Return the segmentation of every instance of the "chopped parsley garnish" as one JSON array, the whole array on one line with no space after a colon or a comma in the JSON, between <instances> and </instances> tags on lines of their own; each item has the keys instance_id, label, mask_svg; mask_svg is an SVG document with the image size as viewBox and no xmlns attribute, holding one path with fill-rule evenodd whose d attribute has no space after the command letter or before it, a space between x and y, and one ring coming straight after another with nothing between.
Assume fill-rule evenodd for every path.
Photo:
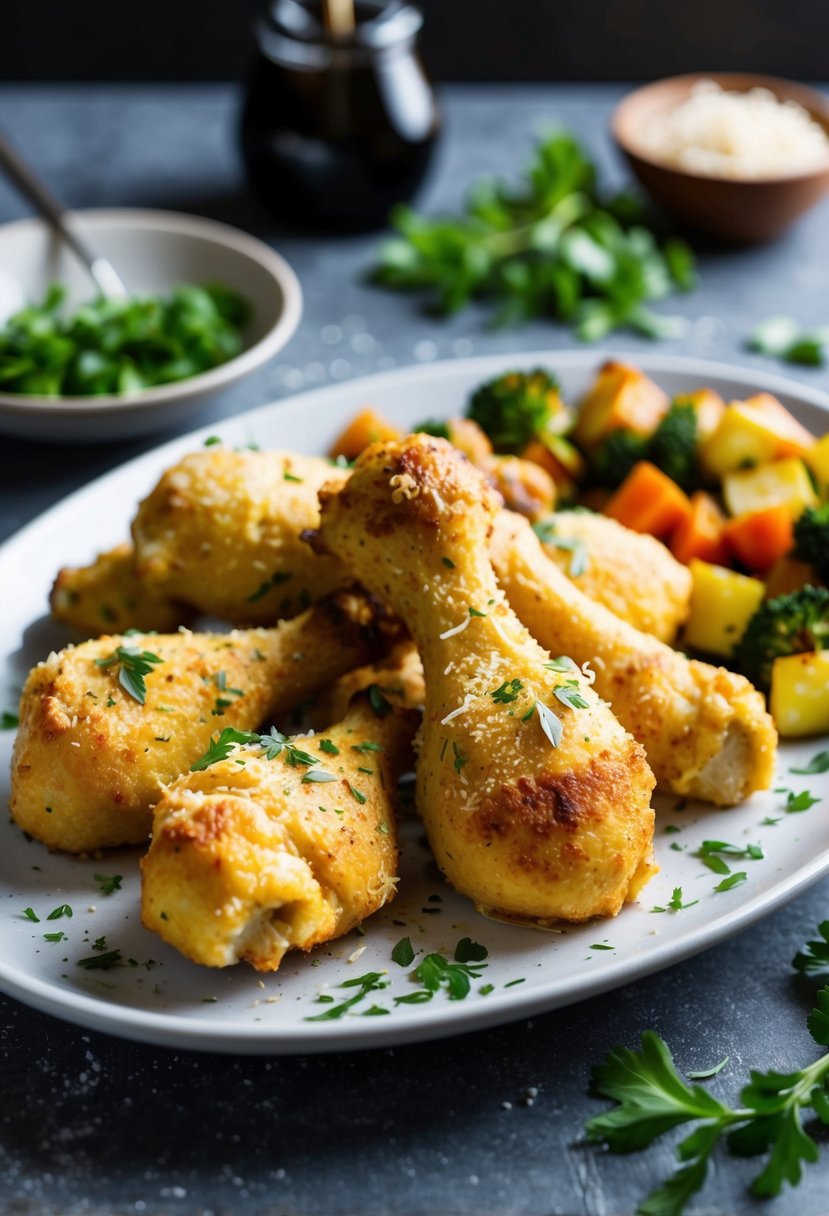
<instances>
[{"instance_id":1,"label":"chopped parsley garnish","mask_svg":"<svg viewBox=\"0 0 829 1216\"><path fill-rule=\"evenodd\" d=\"M487 613L478 610L471 606L468 607L469 618L485 618L487 615Z\"/></svg>"},{"instance_id":2,"label":"chopped parsley garnish","mask_svg":"<svg viewBox=\"0 0 829 1216\"><path fill-rule=\"evenodd\" d=\"M292 578L292 574L284 572L276 572L268 579L263 582L251 595L247 597L247 602L255 602L263 598L273 589L284 584Z\"/></svg>"},{"instance_id":3,"label":"chopped parsley garnish","mask_svg":"<svg viewBox=\"0 0 829 1216\"><path fill-rule=\"evenodd\" d=\"M802 791L798 793L785 788L778 788L774 792L785 794L787 797L784 809L787 813L796 813L805 811L809 809L820 801L820 799L811 795L809 791Z\"/></svg>"},{"instance_id":4,"label":"chopped parsley garnish","mask_svg":"<svg viewBox=\"0 0 829 1216\"><path fill-rule=\"evenodd\" d=\"M468 936L459 940L455 948L454 954L454 958L456 962L464 964L481 962L488 957L489 953L488 949L481 944L472 941Z\"/></svg>"},{"instance_id":5,"label":"chopped parsley garnish","mask_svg":"<svg viewBox=\"0 0 829 1216\"><path fill-rule=\"evenodd\" d=\"M557 748L560 744L563 732L563 724L554 712L540 701L535 701L535 707L538 712L539 720L544 733L553 747Z\"/></svg>"},{"instance_id":6,"label":"chopped parsley garnish","mask_svg":"<svg viewBox=\"0 0 829 1216\"><path fill-rule=\"evenodd\" d=\"M130 696L143 705L146 699L146 685L144 677L152 671L153 666L164 662L159 656L147 650L141 650L133 646L118 646L109 658L95 660L96 665L102 668L108 668L116 664L119 665L118 675L119 683Z\"/></svg>"},{"instance_id":7,"label":"chopped parsley garnish","mask_svg":"<svg viewBox=\"0 0 829 1216\"><path fill-rule=\"evenodd\" d=\"M523 684L521 680L514 678L504 682L496 689L489 694L496 703L505 704L511 703L517 700L519 695L523 688Z\"/></svg>"},{"instance_id":8,"label":"chopped parsley garnish","mask_svg":"<svg viewBox=\"0 0 829 1216\"><path fill-rule=\"evenodd\" d=\"M283 481L301 484L303 483L303 478L294 475L286 469L283 472Z\"/></svg>"},{"instance_id":9,"label":"chopped parsley garnish","mask_svg":"<svg viewBox=\"0 0 829 1216\"><path fill-rule=\"evenodd\" d=\"M655 913L663 913L669 911L677 912L694 906L699 903L699 899L687 902L683 902L683 892L681 887L675 887L672 892L671 898L666 906L655 906L650 910Z\"/></svg>"},{"instance_id":10,"label":"chopped parsley garnish","mask_svg":"<svg viewBox=\"0 0 829 1216\"><path fill-rule=\"evenodd\" d=\"M35 923L40 923L40 918L35 913L31 907L26 907L21 914L21 915L28 920Z\"/></svg>"},{"instance_id":11,"label":"chopped parsley garnish","mask_svg":"<svg viewBox=\"0 0 829 1216\"><path fill-rule=\"evenodd\" d=\"M318 744L321 751L330 755L340 755L340 749L329 739L321 739Z\"/></svg>"},{"instance_id":12,"label":"chopped parsley garnish","mask_svg":"<svg viewBox=\"0 0 829 1216\"><path fill-rule=\"evenodd\" d=\"M52 943L60 942L68 939L67 935L62 931L56 931L58 932L44 933L43 936L43 940Z\"/></svg>"},{"instance_id":13,"label":"chopped parsley garnish","mask_svg":"<svg viewBox=\"0 0 829 1216\"><path fill-rule=\"evenodd\" d=\"M450 1000L464 999L469 993L471 987L470 980L480 978L482 969L486 967L485 963L470 964L457 962L450 963L441 953L430 953L425 956L415 971L415 978L423 985L423 989L431 994L436 993L442 986L448 993Z\"/></svg>"},{"instance_id":14,"label":"chopped parsley garnish","mask_svg":"<svg viewBox=\"0 0 829 1216\"><path fill-rule=\"evenodd\" d=\"M708 1068L699 1070L687 1071L685 1075L689 1080L708 1080L719 1074L728 1064L730 1058L727 1054L716 1064Z\"/></svg>"},{"instance_id":15,"label":"chopped parsley garnish","mask_svg":"<svg viewBox=\"0 0 829 1216\"><path fill-rule=\"evenodd\" d=\"M553 691L556 698L563 704L572 709L576 709L589 708L589 703L581 693L578 681L574 680L570 680L565 683L556 686Z\"/></svg>"},{"instance_id":16,"label":"chopped parsley garnish","mask_svg":"<svg viewBox=\"0 0 829 1216\"><path fill-rule=\"evenodd\" d=\"M77 960L77 966L89 971L96 970L108 970L123 964L123 956L120 949L114 949L107 952L94 954L85 958Z\"/></svg>"},{"instance_id":17,"label":"chopped parsley garnish","mask_svg":"<svg viewBox=\"0 0 829 1216\"><path fill-rule=\"evenodd\" d=\"M391 956L392 960L401 967L409 967L414 960L415 956L415 952L409 937L407 936L399 940L392 949Z\"/></svg>"},{"instance_id":18,"label":"chopped parsley garnish","mask_svg":"<svg viewBox=\"0 0 829 1216\"><path fill-rule=\"evenodd\" d=\"M348 784L349 791L354 799L361 805L366 803L366 797L352 785Z\"/></svg>"},{"instance_id":19,"label":"chopped parsley garnish","mask_svg":"<svg viewBox=\"0 0 829 1216\"><path fill-rule=\"evenodd\" d=\"M455 569L455 564L449 557L443 556L441 560L444 565L449 569Z\"/></svg>"},{"instance_id":20,"label":"chopped parsley garnish","mask_svg":"<svg viewBox=\"0 0 829 1216\"><path fill-rule=\"evenodd\" d=\"M762 848L758 845L748 844L744 847L717 840L705 840L696 854L710 870L721 875L728 875L732 871L724 857L757 860L762 860L764 856Z\"/></svg>"},{"instance_id":21,"label":"chopped parsley garnish","mask_svg":"<svg viewBox=\"0 0 829 1216\"><path fill-rule=\"evenodd\" d=\"M389 981L385 979L383 973L369 972L362 976L343 982L339 987L344 988L358 988L357 992L346 1000L336 1005L332 1005L322 1013L308 1017L304 1020L311 1021L333 1020L340 1017L366 997L369 993L387 987Z\"/></svg>"},{"instance_id":22,"label":"chopped parsley garnish","mask_svg":"<svg viewBox=\"0 0 829 1216\"><path fill-rule=\"evenodd\" d=\"M322 783L336 781L335 775L329 773L318 769L311 769L302 776L301 783L305 784L312 783Z\"/></svg>"},{"instance_id":23,"label":"chopped parsley garnish","mask_svg":"<svg viewBox=\"0 0 829 1216\"><path fill-rule=\"evenodd\" d=\"M216 763L228 758L233 747L237 745L247 745L261 748L267 760L273 760L281 756L290 767L305 766L309 767L319 763L319 759L293 745L287 736L272 727L269 733L265 734L228 727L223 729L218 737L210 740L206 753L191 765L190 772L201 771Z\"/></svg>"},{"instance_id":24,"label":"chopped parsley garnish","mask_svg":"<svg viewBox=\"0 0 829 1216\"><path fill-rule=\"evenodd\" d=\"M63 917L72 918L73 914L73 911L70 905L64 903L53 909L48 915L46 919L52 921Z\"/></svg>"},{"instance_id":25,"label":"chopped parsley garnish","mask_svg":"<svg viewBox=\"0 0 829 1216\"><path fill-rule=\"evenodd\" d=\"M541 665L545 668L560 673L572 672L579 669L573 660L567 656L559 656Z\"/></svg>"},{"instance_id":26,"label":"chopped parsley garnish","mask_svg":"<svg viewBox=\"0 0 829 1216\"><path fill-rule=\"evenodd\" d=\"M245 691L237 688L228 687L226 674L223 670L216 673L213 677L214 682L220 693L224 694L216 699L215 706L211 712L213 716L222 716L227 708L232 704L232 697L244 697Z\"/></svg>"},{"instance_id":27,"label":"chopped parsley garnish","mask_svg":"<svg viewBox=\"0 0 829 1216\"><path fill-rule=\"evenodd\" d=\"M747 880L747 872L739 871L730 874L721 880L713 889L716 892L722 892L727 891L738 885L740 885Z\"/></svg>"},{"instance_id":28,"label":"chopped parsley garnish","mask_svg":"<svg viewBox=\"0 0 829 1216\"><path fill-rule=\"evenodd\" d=\"M0 729L5 730L16 729L19 725L19 715L13 711L3 710L0 714Z\"/></svg>"},{"instance_id":29,"label":"chopped parsley garnish","mask_svg":"<svg viewBox=\"0 0 829 1216\"><path fill-rule=\"evenodd\" d=\"M122 875L114 875L110 876L96 873L92 876L99 885L100 890L103 895L108 896L121 889L122 879Z\"/></svg>"},{"instance_id":30,"label":"chopped parsley garnish","mask_svg":"<svg viewBox=\"0 0 829 1216\"><path fill-rule=\"evenodd\" d=\"M789 772L793 774L804 775L814 775L829 772L829 750L816 753L806 765L802 767L790 767Z\"/></svg>"},{"instance_id":31,"label":"chopped parsley garnish","mask_svg":"<svg viewBox=\"0 0 829 1216\"><path fill-rule=\"evenodd\" d=\"M209 435L204 441L204 446L207 447L218 445L222 443L221 437L217 435Z\"/></svg>"},{"instance_id":32,"label":"chopped parsley garnish","mask_svg":"<svg viewBox=\"0 0 829 1216\"><path fill-rule=\"evenodd\" d=\"M391 703L384 694L385 690L376 684L371 684L367 690L370 705L375 714L379 717L384 717L391 713L393 707Z\"/></svg>"},{"instance_id":33,"label":"chopped parsley garnish","mask_svg":"<svg viewBox=\"0 0 829 1216\"><path fill-rule=\"evenodd\" d=\"M384 746L374 742L367 741L360 744L355 744L351 745L352 749L359 752L380 752L384 751Z\"/></svg>"},{"instance_id":34,"label":"chopped parsley garnish","mask_svg":"<svg viewBox=\"0 0 829 1216\"><path fill-rule=\"evenodd\" d=\"M453 765L455 772L459 774L463 766L468 763L469 757L463 755L457 743L453 741L452 746L454 757Z\"/></svg>"}]
</instances>

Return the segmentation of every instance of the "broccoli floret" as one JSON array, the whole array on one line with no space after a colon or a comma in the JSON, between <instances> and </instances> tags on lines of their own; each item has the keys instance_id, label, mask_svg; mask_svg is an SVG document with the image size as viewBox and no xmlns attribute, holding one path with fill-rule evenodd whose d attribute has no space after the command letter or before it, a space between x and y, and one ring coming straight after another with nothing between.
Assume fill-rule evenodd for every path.
<instances>
[{"instance_id":1,"label":"broccoli floret","mask_svg":"<svg viewBox=\"0 0 829 1216\"><path fill-rule=\"evenodd\" d=\"M829 590L808 585L791 593L766 601L753 615L741 640L735 648L735 657L740 670L759 688L766 691L770 688L772 666L775 658L829 648Z\"/></svg>"},{"instance_id":2,"label":"broccoli floret","mask_svg":"<svg viewBox=\"0 0 829 1216\"><path fill-rule=\"evenodd\" d=\"M518 453L532 440L542 433L550 421L562 408L557 381L550 373L542 369L536 369L530 372L508 372L478 387L473 394L467 409L467 416L478 424L490 440L497 453Z\"/></svg>"},{"instance_id":3,"label":"broccoli floret","mask_svg":"<svg viewBox=\"0 0 829 1216\"><path fill-rule=\"evenodd\" d=\"M411 428L412 433L423 433L431 436L445 439L451 441L451 434L449 426L446 422L432 419L428 419L416 425Z\"/></svg>"},{"instance_id":4,"label":"broccoli floret","mask_svg":"<svg viewBox=\"0 0 829 1216\"><path fill-rule=\"evenodd\" d=\"M637 434L622 427L611 432L592 454L590 461L590 467L593 481L598 485L615 490L625 479L637 463L647 457L648 441Z\"/></svg>"},{"instance_id":5,"label":"broccoli floret","mask_svg":"<svg viewBox=\"0 0 829 1216\"><path fill-rule=\"evenodd\" d=\"M822 581L829 584L829 502L814 508L806 508L794 525L794 543L793 556L811 566Z\"/></svg>"},{"instance_id":6,"label":"broccoli floret","mask_svg":"<svg viewBox=\"0 0 829 1216\"><path fill-rule=\"evenodd\" d=\"M648 459L685 490L693 490L699 483L697 448L697 415L693 403L675 399L654 432L649 443Z\"/></svg>"}]
</instances>

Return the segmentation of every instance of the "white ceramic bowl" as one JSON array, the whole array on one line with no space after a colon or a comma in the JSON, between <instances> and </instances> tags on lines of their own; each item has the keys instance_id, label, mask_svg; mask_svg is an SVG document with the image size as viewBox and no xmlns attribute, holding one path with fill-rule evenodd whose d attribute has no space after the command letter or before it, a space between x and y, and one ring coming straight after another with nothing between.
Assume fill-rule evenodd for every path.
<instances>
[{"instance_id":1,"label":"white ceramic bowl","mask_svg":"<svg viewBox=\"0 0 829 1216\"><path fill-rule=\"evenodd\" d=\"M262 365L287 343L300 320L302 301L300 285L290 266L264 243L230 226L194 216L154 210L105 209L73 212L77 226L100 252L112 262L130 290L138 294L164 294L178 284L219 281L241 294L250 304L252 313L242 353L216 368L176 383L150 388L129 395L53 398L0 392L0 433L34 439L90 442L124 438L172 426L207 399ZM39 301L50 283L58 280L68 288L70 306L91 298L95 293L84 269L43 220L29 219L0 226L0 319L25 303Z\"/></svg>"}]
</instances>

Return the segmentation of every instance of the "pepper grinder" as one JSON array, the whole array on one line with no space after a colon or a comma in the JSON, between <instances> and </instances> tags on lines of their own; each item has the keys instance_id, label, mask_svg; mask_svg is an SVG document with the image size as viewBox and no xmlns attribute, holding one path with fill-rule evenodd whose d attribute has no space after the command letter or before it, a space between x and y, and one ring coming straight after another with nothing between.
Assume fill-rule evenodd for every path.
<instances>
[{"instance_id":1,"label":"pepper grinder","mask_svg":"<svg viewBox=\"0 0 829 1216\"><path fill-rule=\"evenodd\" d=\"M434 91L419 56L418 37L423 21L421 11L404 0L325 0L273 0L255 30L256 50L241 121L241 146L250 180L276 218L321 230L360 231L385 225L391 205L411 198L426 175L438 133L439 119Z\"/></svg>"}]
</instances>

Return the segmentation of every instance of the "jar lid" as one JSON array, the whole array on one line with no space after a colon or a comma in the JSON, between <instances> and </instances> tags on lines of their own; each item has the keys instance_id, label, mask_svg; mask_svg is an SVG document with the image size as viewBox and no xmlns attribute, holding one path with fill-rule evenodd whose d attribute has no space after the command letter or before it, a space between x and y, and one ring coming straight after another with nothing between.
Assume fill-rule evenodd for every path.
<instances>
[{"instance_id":1,"label":"jar lid","mask_svg":"<svg viewBox=\"0 0 829 1216\"><path fill-rule=\"evenodd\" d=\"M419 9L403 0L355 0L356 23L346 38L333 38L324 25L321 3L317 0L272 0L267 9L264 24L269 33L293 42L328 49L381 50L407 41L416 35L424 21Z\"/></svg>"}]
</instances>

